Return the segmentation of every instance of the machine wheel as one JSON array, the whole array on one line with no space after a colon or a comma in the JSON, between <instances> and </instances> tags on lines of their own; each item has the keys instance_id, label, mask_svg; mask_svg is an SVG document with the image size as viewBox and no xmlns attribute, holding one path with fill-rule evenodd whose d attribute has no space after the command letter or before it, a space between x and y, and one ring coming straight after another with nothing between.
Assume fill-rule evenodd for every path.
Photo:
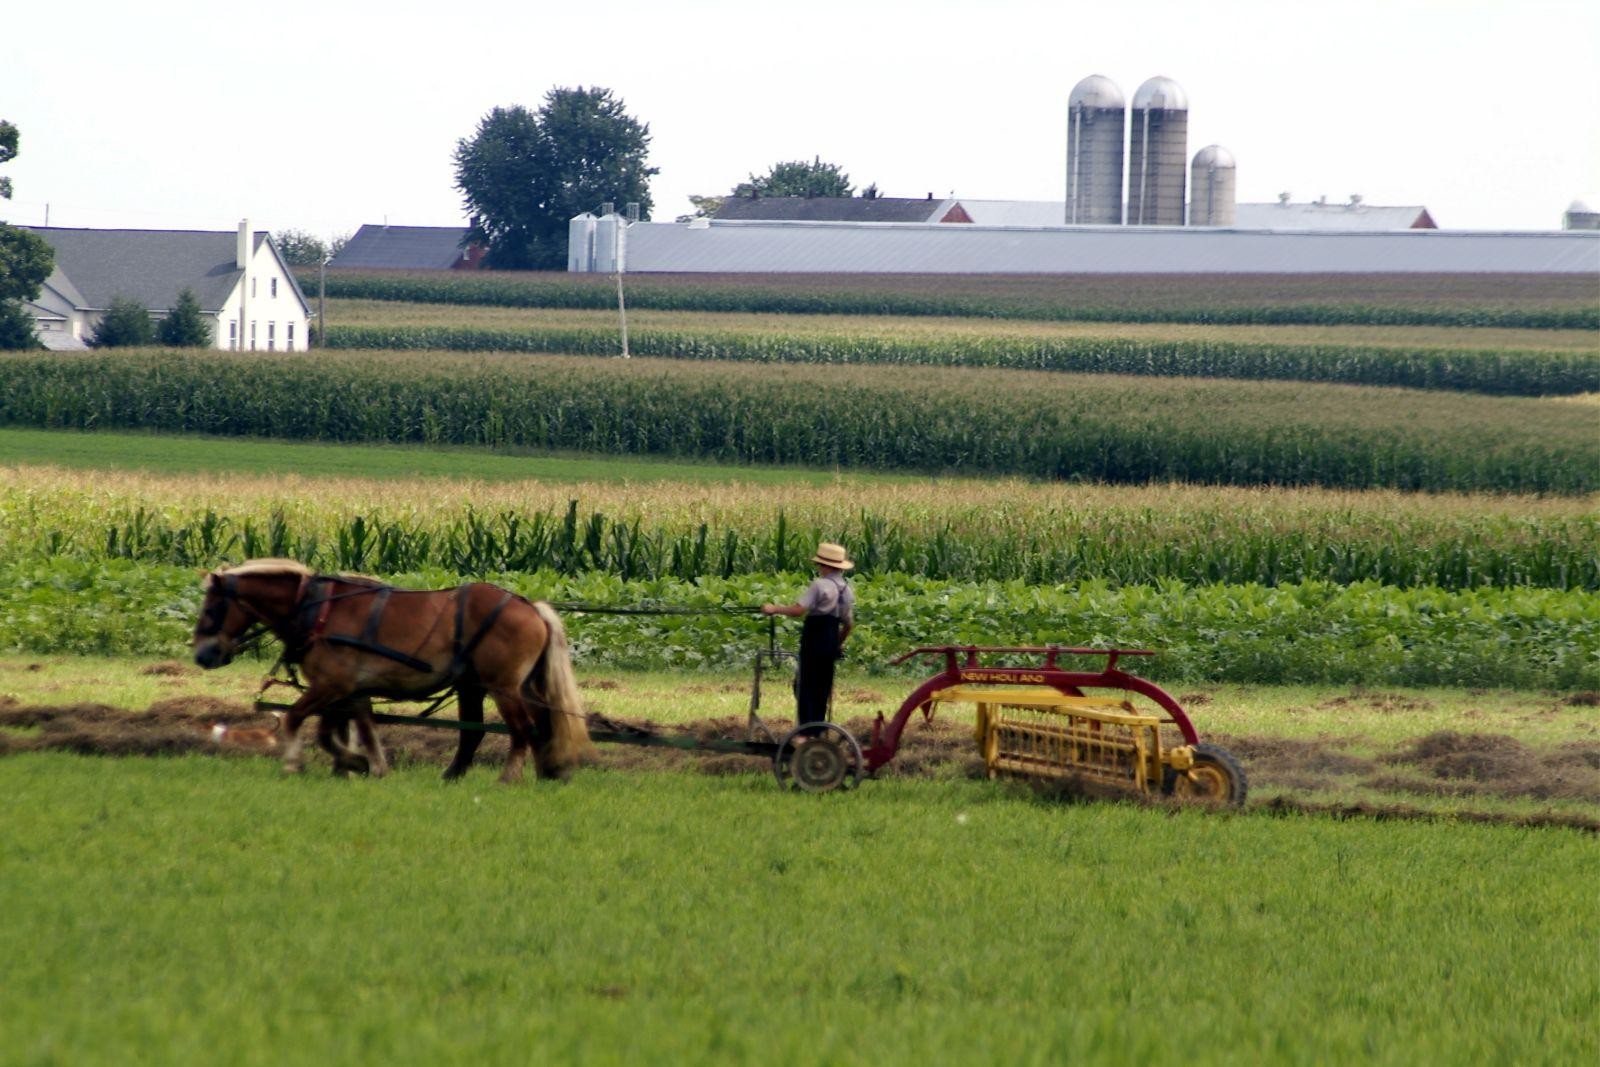
<instances>
[{"instance_id":1,"label":"machine wheel","mask_svg":"<svg viewBox=\"0 0 1600 1067\"><path fill-rule=\"evenodd\" d=\"M816 793L852 788L860 782L864 760L859 745L849 731L831 721L801 725L785 737L774 756L774 773L780 784L787 788Z\"/></svg>"},{"instance_id":2,"label":"machine wheel","mask_svg":"<svg viewBox=\"0 0 1600 1067\"><path fill-rule=\"evenodd\" d=\"M1194 747L1194 766L1186 772L1168 770L1164 775L1163 792L1181 801L1220 806L1243 806L1247 792L1247 780L1243 767L1233 755L1221 747L1202 743Z\"/></svg>"}]
</instances>

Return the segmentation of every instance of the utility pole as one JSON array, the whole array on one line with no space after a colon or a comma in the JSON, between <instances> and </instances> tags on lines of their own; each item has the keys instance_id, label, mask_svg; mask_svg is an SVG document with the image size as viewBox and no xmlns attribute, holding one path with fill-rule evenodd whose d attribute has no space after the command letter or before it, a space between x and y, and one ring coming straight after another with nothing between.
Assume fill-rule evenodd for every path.
<instances>
[{"instance_id":1,"label":"utility pole","mask_svg":"<svg viewBox=\"0 0 1600 1067\"><path fill-rule=\"evenodd\" d=\"M623 274L625 270L626 238L626 224L620 217L614 230L616 244L614 250L617 291L621 337L621 356L626 359L630 357L623 282Z\"/></svg>"},{"instance_id":2,"label":"utility pole","mask_svg":"<svg viewBox=\"0 0 1600 1067\"><path fill-rule=\"evenodd\" d=\"M316 335L317 339L317 348L326 347L325 336L326 324L325 301L325 279L327 263L330 257L325 253L319 263L318 312L318 319Z\"/></svg>"}]
</instances>

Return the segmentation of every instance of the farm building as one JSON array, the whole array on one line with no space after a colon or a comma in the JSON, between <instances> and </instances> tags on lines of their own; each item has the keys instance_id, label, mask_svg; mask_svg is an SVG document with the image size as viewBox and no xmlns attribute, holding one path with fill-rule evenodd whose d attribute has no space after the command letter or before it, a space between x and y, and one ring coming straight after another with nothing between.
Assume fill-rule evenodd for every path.
<instances>
[{"instance_id":1,"label":"farm building","mask_svg":"<svg viewBox=\"0 0 1600 1067\"><path fill-rule=\"evenodd\" d=\"M486 251L482 246L465 244L469 229L460 227L397 226L364 224L328 264L330 268L395 269L477 269Z\"/></svg>"},{"instance_id":2,"label":"farm building","mask_svg":"<svg viewBox=\"0 0 1600 1067\"><path fill-rule=\"evenodd\" d=\"M1600 231L1513 232L1414 230L1359 232L1320 230L1259 230L1171 227L1079 226L1030 227L974 224L745 221L701 218L685 223L626 223L620 216L579 216L571 221L569 271L613 272L618 249L626 272L829 273L1507 273L1600 274Z\"/></svg>"},{"instance_id":3,"label":"farm building","mask_svg":"<svg viewBox=\"0 0 1600 1067\"><path fill-rule=\"evenodd\" d=\"M194 291L211 331L214 348L301 351L308 349L309 304L267 232L250 230L247 221L237 231L96 230L42 227L24 227L52 246L56 263L37 300L25 305L45 346L57 350L83 349L115 299L133 300L145 306L158 321L172 310L185 288Z\"/></svg>"},{"instance_id":4,"label":"farm building","mask_svg":"<svg viewBox=\"0 0 1600 1067\"><path fill-rule=\"evenodd\" d=\"M784 197L780 198L729 198L713 216L717 220L754 221L971 223L984 226L1057 227L1065 225L1065 201L1016 201L947 198L943 200ZM1427 208L1420 205L1372 205L1355 196L1342 203L1328 203L1325 199L1303 203L1291 202L1286 196L1274 203L1241 203L1232 205L1236 218L1228 228L1244 230L1321 230L1341 232L1374 232L1438 228Z\"/></svg>"},{"instance_id":5,"label":"farm building","mask_svg":"<svg viewBox=\"0 0 1600 1067\"><path fill-rule=\"evenodd\" d=\"M931 193L924 199L876 197L729 197L712 216L720 220L747 220L829 222L878 222L969 223L974 221L958 201L951 199L934 200Z\"/></svg>"}]
</instances>

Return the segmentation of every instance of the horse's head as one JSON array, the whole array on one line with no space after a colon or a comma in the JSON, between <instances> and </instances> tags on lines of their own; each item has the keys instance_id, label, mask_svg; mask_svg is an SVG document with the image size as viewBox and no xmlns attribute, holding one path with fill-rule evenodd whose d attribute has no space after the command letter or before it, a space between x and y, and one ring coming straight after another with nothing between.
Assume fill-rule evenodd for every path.
<instances>
[{"instance_id":1,"label":"horse's head","mask_svg":"<svg viewBox=\"0 0 1600 1067\"><path fill-rule=\"evenodd\" d=\"M227 665L242 647L254 641L253 633L260 627L270 629L292 613L308 570L292 561L263 561L207 574L204 583L204 597L193 637L193 655L196 663L207 670ZM261 565L268 562L281 564L270 568Z\"/></svg>"}]
</instances>

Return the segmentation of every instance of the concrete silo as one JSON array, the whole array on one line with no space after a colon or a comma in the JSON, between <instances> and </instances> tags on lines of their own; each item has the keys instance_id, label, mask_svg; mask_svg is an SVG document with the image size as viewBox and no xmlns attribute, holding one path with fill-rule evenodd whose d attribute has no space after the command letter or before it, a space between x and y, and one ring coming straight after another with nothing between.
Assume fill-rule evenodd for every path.
<instances>
[{"instance_id":1,"label":"concrete silo","mask_svg":"<svg viewBox=\"0 0 1600 1067\"><path fill-rule=\"evenodd\" d=\"M1176 82L1164 77L1154 77L1143 83L1134 94L1128 156L1127 225L1182 225L1185 220L1185 191L1187 167L1187 96Z\"/></svg>"},{"instance_id":2,"label":"concrete silo","mask_svg":"<svg viewBox=\"0 0 1600 1067\"><path fill-rule=\"evenodd\" d=\"M1563 230L1600 230L1600 211L1592 204L1600 202L1600 198L1596 198L1593 203L1587 198L1578 198L1570 204L1563 216Z\"/></svg>"},{"instance_id":3,"label":"concrete silo","mask_svg":"<svg viewBox=\"0 0 1600 1067\"><path fill-rule=\"evenodd\" d=\"M1236 166L1234 158L1228 150L1218 145L1210 145L1197 152L1191 164L1190 187L1189 226L1234 226L1236 215Z\"/></svg>"},{"instance_id":4,"label":"concrete silo","mask_svg":"<svg viewBox=\"0 0 1600 1067\"><path fill-rule=\"evenodd\" d=\"M1117 85L1102 75L1092 75L1079 82L1069 95L1067 182L1065 217L1066 224L1103 224L1120 225L1122 221L1122 182L1126 112L1125 98Z\"/></svg>"}]
</instances>

